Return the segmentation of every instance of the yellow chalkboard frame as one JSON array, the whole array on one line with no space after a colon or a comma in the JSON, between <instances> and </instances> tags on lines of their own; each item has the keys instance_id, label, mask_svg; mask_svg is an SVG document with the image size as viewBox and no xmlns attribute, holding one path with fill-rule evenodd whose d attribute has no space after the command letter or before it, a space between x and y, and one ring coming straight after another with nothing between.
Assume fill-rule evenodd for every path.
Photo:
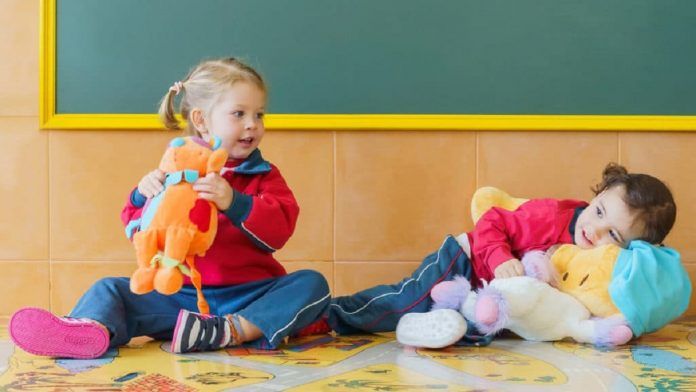
<instances>
[{"instance_id":1,"label":"yellow chalkboard frame","mask_svg":"<svg viewBox=\"0 0 696 392\"><path fill-rule=\"evenodd\" d=\"M696 131L696 116L610 115L488 115L462 114L453 115L397 114L269 114L266 118L266 128L288 130L447 130L476 131L548 131L552 130L575 131ZM40 65L40 127L44 129L163 129L157 114L64 114L56 113L56 0L41 0Z\"/></svg>"}]
</instances>

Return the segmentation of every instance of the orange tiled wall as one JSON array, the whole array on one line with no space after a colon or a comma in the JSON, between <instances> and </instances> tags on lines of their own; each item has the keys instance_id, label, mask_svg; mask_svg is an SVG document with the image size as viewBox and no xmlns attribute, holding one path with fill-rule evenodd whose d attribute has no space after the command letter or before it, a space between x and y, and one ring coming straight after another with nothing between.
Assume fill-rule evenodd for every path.
<instances>
[{"instance_id":1,"label":"orange tiled wall","mask_svg":"<svg viewBox=\"0 0 696 392\"><path fill-rule=\"evenodd\" d=\"M295 236L278 255L288 269L313 268L324 273L336 294L344 294L378 283L395 281L413 269L424 255L435 249L447 233L459 233L471 227L468 210L471 192L479 185L494 185L526 197L590 198L589 186L597 181L606 161L619 161L633 170L651 172L671 184L680 209L677 224L668 242L682 251L684 261L692 276L696 276L696 177L696 133L559 132L326 132L269 132L262 146L266 156L280 167L303 208ZM39 1L0 0L0 134L0 167L3 173L1 204L5 209L0 230L0 265L5 273L0 288L0 315L8 315L21 306L49 307L60 313L68 312L78 297L98 276L127 275L134 269L133 252L117 217L127 193L143 174L155 166L171 133L144 131L38 131L38 45Z\"/></svg>"}]
</instances>

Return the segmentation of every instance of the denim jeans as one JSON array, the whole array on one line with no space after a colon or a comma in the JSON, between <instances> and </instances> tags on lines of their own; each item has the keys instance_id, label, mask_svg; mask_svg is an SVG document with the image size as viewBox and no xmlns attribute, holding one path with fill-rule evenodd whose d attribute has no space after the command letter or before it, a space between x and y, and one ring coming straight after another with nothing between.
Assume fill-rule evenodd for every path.
<instances>
[{"instance_id":1,"label":"denim jeans","mask_svg":"<svg viewBox=\"0 0 696 392\"><path fill-rule=\"evenodd\" d=\"M395 284L376 286L351 295L334 298L328 311L328 323L337 333L375 332L394 331L399 319L403 314L413 312L428 312L432 306L430 291L439 282L452 279L456 275L471 277L472 267L468 257L459 244L453 236L447 236L438 250L424 259L421 264L410 276Z\"/></svg>"},{"instance_id":2,"label":"denim jeans","mask_svg":"<svg viewBox=\"0 0 696 392\"><path fill-rule=\"evenodd\" d=\"M302 270L280 277L231 286L202 288L204 295L210 306L210 314L221 315L236 313L258 327L264 336L245 345L252 347L264 349L274 349L288 336L298 331L319 317L325 312L330 300L329 288L325 278L316 271ZM111 334L110 346L115 347L125 344L132 338L138 336L150 336L156 339L167 340L171 339L180 309L197 311L196 289L188 285L175 294L168 296L153 292L140 296L130 291L128 278L105 278L96 282L81 298L69 317L94 319L107 327Z\"/></svg>"},{"instance_id":3,"label":"denim jeans","mask_svg":"<svg viewBox=\"0 0 696 392\"><path fill-rule=\"evenodd\" d=\"M328 310L328 322L332 329L341 334L394 331L400 317L406 313L417 312L428 312L433 304L430 294L431 289L439 282L450 280L458 274L471 280L472 266L468 256L453 236L447 236L438 250L425 258L420 265L410 276L395 284L389 285L379 285L348 296L334 298ZM471 321L467 320L467 333L454 345L467 346L484 346L489 344L494 337L482 335Z\"/></svg>"}]
</instances>

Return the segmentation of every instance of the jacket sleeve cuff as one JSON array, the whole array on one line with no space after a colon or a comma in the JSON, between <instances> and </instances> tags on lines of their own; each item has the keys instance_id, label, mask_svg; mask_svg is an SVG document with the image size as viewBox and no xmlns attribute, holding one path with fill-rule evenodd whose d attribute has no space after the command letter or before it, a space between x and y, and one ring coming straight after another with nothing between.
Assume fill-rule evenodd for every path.
<instances>
[{"instance_id":1,"label":"jacket sleeve cuff","mask_svg":"<svg viewBox=\"0 0 696 392\"><path fill-rule=\"evenodd\" d=\"M498 249L490 255L488 259L488 264L492 273L494 273L496 268L503 263L511 259L515 258L514 256L505 250L501 249Z\"/></svg>"},{"instance_id":2,"label":"jacket sleeve cuff","mask_svg":"<svg viewBox=\"0 0 696 392\"><path fill-rule=\"evenodd\" d=\"M139 192L137 188L135 188L131 193L130 197L130 201L132 205L138 208L140 208L144 206L147 200L147 198Z\"/></svg>"},{"instance_id":3,"label":"jacket sleeve cuff","mask_svg":"<svg viewBox=\"0 0 696 392\"><path fill-rule=\"evenodd\" d=\"M253 203L253 198L250 196L238 191L233 189L233 201L229 208L223 212L227 217L235 226L239 226L243 222L246 220L251 210Z\"/></svg>"}]
</instances>

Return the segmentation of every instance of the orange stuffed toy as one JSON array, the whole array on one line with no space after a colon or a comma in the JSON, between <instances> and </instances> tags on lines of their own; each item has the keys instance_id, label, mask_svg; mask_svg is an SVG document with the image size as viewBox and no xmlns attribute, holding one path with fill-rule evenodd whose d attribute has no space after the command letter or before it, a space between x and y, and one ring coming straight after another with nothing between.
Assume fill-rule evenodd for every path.
<instances>
[{"instance_id":1,"label":"orange stuffed toy","mask_svg":"<svg viewBox=\"0 0 696 392\"><path fill-rule=\"evenodd\" d=\"M128 237L132 239L136 252L138 268L132 275L130 283L131 291L137 294L144 294L154 290L167 296L179 291L183 284L183 275L188 275L197 291L198 307L201 313L209 313L209 308L201 290L201 277L195 266L194 256L203 256L212 243L217 231L218 210L212 202L198 198L198 194L193 188L193 182L209 173L219 172L226 162L228 155L226 151L220 147L221 141L216 137L209 143L198 137L177 137L171 141L158 167L167 175L163 191L145 203L140 219L131 222L126 229Z\"/></svg>"}]
</instances>

